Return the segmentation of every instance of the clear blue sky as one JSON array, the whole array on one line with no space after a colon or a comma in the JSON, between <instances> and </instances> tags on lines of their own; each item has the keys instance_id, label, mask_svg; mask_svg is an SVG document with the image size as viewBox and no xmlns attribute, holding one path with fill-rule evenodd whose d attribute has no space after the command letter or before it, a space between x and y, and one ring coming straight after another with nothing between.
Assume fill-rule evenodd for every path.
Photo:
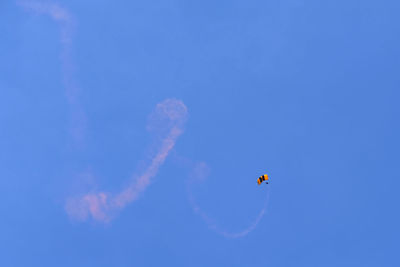
<instances>
[{"instance_id":1,"label":"clear blue sky","mask_svg":"<svg viewBox=\"0 0 400 267\"><path fill-rule=\"evenodd\" d=\"M399 252L400 116L400 32L399 1L236 0L106 1L51 1L66 11L74 25L68 32L69 44L61 43L60 33L66 25L46 14L30 10L10 0L2 0L0 7L0 266L86 266L271 266L400 266ZM139 169L152 145L152 137L146 130L146 120L156 104L167 98L181 99L188 108L189 116L184 133L144 193L107 224L94 221L77 222L70 219L64 209L66 199L72 195L95 189L113 192L120 190ZM227 238L210 229L189 203L186 184L194 168L181 159L191 162L205 162L210 168L209 178L193 187L192 194L203 211L224 231L237 232L249 226L262 208L265 195L270 194L267 212L253 231L241 238ZM270 174L271 184L260 187L256 183L257 177L264 173ZM73 82L78 90L71 100L67 98L68 81Z\"/></svg>"}]
</instances>

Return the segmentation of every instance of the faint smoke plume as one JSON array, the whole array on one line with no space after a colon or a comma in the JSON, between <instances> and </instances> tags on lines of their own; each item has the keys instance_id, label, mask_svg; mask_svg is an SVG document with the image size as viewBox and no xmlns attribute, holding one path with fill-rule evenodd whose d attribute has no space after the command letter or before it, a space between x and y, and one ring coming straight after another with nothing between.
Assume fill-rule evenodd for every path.
<instances>
[{"instance_id":1,"label":"faint smoke plume","mask_svg":"<svg viewBox=\"0 0 400 267\"><path fill-rule=\"evenodd\" d=\"M173 99L168 99L156 105L155 111L149 117L147 130L155 134L157 138L158 147L157 151L148 164L143 173L133 175L129 184L118 193L114 194L94 191L81 196L72 197L66 200L65 208L68 215L74 220L85 221L91 218L96 221L108 222L124 207L135 200L144 192L175 145L178 138L183 132L183 128L188 116L187 109L183 102ZM75 78L75 67L72 57L72 45L76 22L68 10L55 3L40 1L16 0L17 4L26 10L38 15L46 15L59 25L60 33L60 41L62 49L60 56L66 97L70 108L70 131L75 140L82 144L84 140L86 124L86 116L80 101L80 89ZM204 163L196 163L187 183L187 190L189 201L195 213L201 217L210 229L228 238L236 238L245 236L254 230L265 214L269 196L268 191L263 207L250 225L246 228L237 232L229 232L222 228L199 207L192 193L192 187L208 178L210 168ZM180 158L183 163L193 165L189 159Z\"/></svg>"},{"instance_id":2,"label":"faint smoke plume","mask_svg":"<svg viewBox=\"0 0 400 267\"><path fill-rule=\"evenodd\" d=\"M209 176L210 170L207 164L203 162L198 162L200 163L196 163L190 176L187 182L187 192L190 203L194 212L202 218L209 228L213 230L219 234L224 236L228 238L237 238L245 236L255 229L263 217L266 211L269 198L269 192L267 192L266 198L264 204L256 217L249 226L244 229L240 231L234 232L230 232L219 226L216 221L211 218L200 208L195 199L192 192L192 188L195 184L203 182Z\"/></svg>"},{"instance_id":3,"label":"faint smoke plume","mask_svg":"<svg viewBox=\"0 0 400 267\"><path fill-rule=\"evenodd\" d=\"M44 15L49 16L52 20L58 24L60 31L60 41L62 49L60 56L61 64L62 62L63 80L65 92L70 108L71 117L70 120L70 131L75 140L82 143L86 126L86 116L79 99L80 89L75 79L74 71L75 67L72 58L72 47L73 35L76 23L74 19L68 11L68 10L55 3L23 0L16 0L17 4L26 10L38 15Z\"/></svg>"},{"instance_id":4,"label":"faint smoke plume","mask_svg":"<svg viewBox=\"0 0 400 267\"><path fill-rule=\"evenodd\" d=\"M156 105L155 111L150 115L147 127L148 130L156 133L159 139L159 147L156 154L152 158L145 171L138 176L138 178L134 179L138 175L134 175L130 184L120 192L116 194L112 194L103 192L99 192L89 193L83 196L68 199L66 205L66 211L71 218L82 221L92 218L98 221L107 222L111 220L116 212L122 209L128 204L136 200L139 196L151 183L151 179L155 177L159 168L163 163L175 145L178 138L183 132L183 127L188 115L186 106L181 101L174 99L168 99Z\"/></svg>"}]
</instances>

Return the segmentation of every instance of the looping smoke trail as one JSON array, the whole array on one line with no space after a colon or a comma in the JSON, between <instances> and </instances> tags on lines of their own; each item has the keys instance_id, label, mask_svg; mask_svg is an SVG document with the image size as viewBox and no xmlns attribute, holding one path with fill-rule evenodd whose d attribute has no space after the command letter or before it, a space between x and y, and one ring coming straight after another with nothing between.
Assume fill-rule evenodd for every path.
<instances>
[{"instance_id":1,"label":"looping smoke trail","mask_svg":"<svg viewBox=\"0 0 400 267\"><path fill-rule=\"evenodd\" d=\"M236 232L230 232L225 230L218 226L218 224L203 211L196 202L194 197L192 193L192 188L194 184L201 182L205 180L209 174L210 170L208 166L203 162L201 162L196 164L190 177L187 183L187 192L190 203L194 212L200 216L210 229L225 237L230 238L237 238L245 236L255 229L265 214L267 207L269 199L269 192L267 192L267 196L261 209L257 216L251 224L246 228L240 231ZM269 187L267 190L269 191Z\"/></svg>"},{"instance_id":2,"label":"looping smoke trail","mask_svg":"<svg viewBox=\"0 0 400 267\"><path fill-rule=\"evenodd\" d=\"M69 216L74 219L81 221L87 220L90 217L98 221L107 222L111 220L114 214L131 202L135 201L139 196L149 185L175 144L177 139L183 132L183 127L188 115L186 106L181 101L173 99L168 99L157 105L156 110L150 115L147 127L148 130L155 133L160 136L161 144L157 153L152 159L148 167L138 178L134 180L124 189L120 193L113 195L106 192L91 192L79 197L74 197L67 199L65 208ZM71 135L79 142L83 141L86 124L86 116L79 99L80 89L74 77L74 65L71 58L73 34L76 23L74 19L67 10L54 3L23 0L16 0L17 4L23 8L40 15L46 15L53 19L60 27L60 42L62 46L61 59L65 92L71 111ZM262 209L252 224L242 231L235 233L228 232L218 227L216 223L198 206L191 192L191 188L195 182L206 179L208 167L203 163L198 163L194 171L194 175L188 181L188 192L189 200L194 210L207 224L212 229L218 233L226 237L233 238L245 236L255 228L262 218L265 213L268 201L269 193Z\"/></svg>"},{"instance_id":3,"label":"looping smoke trail","mask_svg":"<svg viewBox=\"0 0 400 267\"><path fill-rule=\"evenodd\" d=\"M71 117L70 122L71 124L70 129L71 133L75 140L81 143L83 141L86 124L86 116L79 99L80 89L74 77L74 71L75 67L72 58L72 46L73 34L76 24L75 20L68 10L54 3L48 2L31 1L23 0L17 0L16 3L21 7L29 11L39 15L46 15L48 16L57 23L60 29L60 36L61 50L60 58L62 67L63 81L65 89L65 93L70 109Z\"/></svg>"},{"instance_id":4,"label":"looping smoke trail","mask_svg":"<svg viewBox=\"0 0 400 267\"><path fill-rule=\"evenodd\" d=\"M65 207L67 212L71 218L82 221L87 220L90 216L95 220L105 222L110 221L116 212L120 210L130 203L136 200L139 196L150 184L152 179L157 173L159 168L163 163L174 146L178 138L183 132L183 127L187 117L187 109L183 102L175 99L168 99L156 105L155 111L150 116L147 129L166 132L166 136L161 138L161 144L156 154L152 159L149 165L142 174L119 193L114 195L105 192L89 193L83 196L68 199Z\"/></svg>"}]
</instances>

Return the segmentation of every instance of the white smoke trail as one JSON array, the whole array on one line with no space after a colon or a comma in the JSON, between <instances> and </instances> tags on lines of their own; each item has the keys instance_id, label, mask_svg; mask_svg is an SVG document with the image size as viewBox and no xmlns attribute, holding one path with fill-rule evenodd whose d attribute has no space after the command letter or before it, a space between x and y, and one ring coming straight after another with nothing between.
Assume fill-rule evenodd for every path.
<instances>
[{"instance_id":1,"label":"white smoke trail","mask_svg":"<svg viewBox=\"0 0 400 267\"><path fill-rule=\"evenodd\" d=\"M104 222L108 222L113 218L114 214L130 203L136 200L139 196L151 183L151 179L155 177L159 168L163 163L175 145L178 138L183 132L183 127L187 117L187 110L182 101L171 99L167 99L157 105L155 110L150 117L147 129L159 132L165 132L166 136L162 137L160 147L157 153L152 159L149 165L142 174L119 193L114 195L105 192L89 193L83 196L70 198L67 200L65 208L69 216L74 219L82 221L87 220L90 216L95 220Z\"/></svg>"},{"instance_id":2,"label":"white smoke trail","mask_svg":"<svg viewBox=\"0 0 400 267\"><path fill-rule=\"evenodd\" d=\"M245 236L255 229L265 214L268 205L269 197L269 186L267 189L266 198L262 207L257 216L249 226L242 230L237 232L230 232L226 230L221 227L202 210L197 203L192 193L192 187L197 183L201 182L205 180L209 174L210 170L206 163L200 162L195 165L187 183L187 192L190 203L194 212L200 216L210 229L225 237L230 238L237 238Z\"/></svg>"},{"instance_id":3,"label":"white smoke trail","mask_svg":"<svg viewBox=\"0 0 400 267\"><path fill-rule=\"evenodd\" d=\"M139 197L151 183L151 179L157 174L159 168L163 163L175 145L176 141L183 131L183 126L187 118L187 110L183 102L173 99L169 99L157 105L155 112L151 115L148 126L148 130L157 132L161 136L161 144L157 153L152 159L150 164L142 174L119 193L114 195L104 192L92 192L79 197L74 197L67 199L65 208L69 216L74 219L82 221L86 220L91 217L97 221L107 222L111 220L114 214ZM17 4L25 9L40 15L46 15L53 19L60 27L60 42L62 46L61 59L66 97L71 110L71 133L76 141L83 142L86 125L86 116L79 99L80 89L74 77L74 66L72 58L72 47L73 35L76 23L69 11L55 3L23 0L17 0ZM194 211L205 221L209 228L226 237L231 238L243 237L254 230L264 215L268 204L269 193L267 191L267 197L264 205L254 221L248 227L241 231L237 232L229 232L219 227L197 204L191 192L194 182L206 178L208 167L203 163L196 165L193 175L188 179L188 197Z\"/></svg>"},{"instance_id":4,"label":"white smoke trail","mask_svg":"<svg viewBox=\"0 0 400 267\"><path fill-rule=\"evenodd\" d=\"M86 124L86 116L79 99L80 89L74 77L74 71L75 67L72 58L72 47L73 35L76 23L75 20L68 10L55 3L38 1L17 0L16 4L23 8L38 15L48 15L53 21L57 23L60 29L60 41L62 48L61 54L60 54L65 92L70 108L71 117L70 122L70 131L75 140L81 143L83 141Z\"/></svg>"}]
</instances>

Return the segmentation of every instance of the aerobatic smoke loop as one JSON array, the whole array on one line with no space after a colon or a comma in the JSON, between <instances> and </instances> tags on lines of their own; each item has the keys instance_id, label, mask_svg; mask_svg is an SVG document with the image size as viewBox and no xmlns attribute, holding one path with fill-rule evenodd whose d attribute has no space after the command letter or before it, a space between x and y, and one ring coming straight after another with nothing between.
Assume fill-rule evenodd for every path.
<instances>
[{"instance_id":1,"label":"aerobatic smoke loop","mask_svg":"<svg viewBox=\"0 0 400 267\"><path fill-rule=\"evenodd\" d=\"M80 221L85 221L91 218L96 221L108 222L114 217L116 213L135 200L145 191L175 145L177 140L184 130L184 125L188 117L187 109L182 101L174 99L167 99L157 105L155 110L149 115L147 130L156 135L157 150L142 174L133 174L129 184L118 193L114 194L94 191L78 196L67 198L65 205L65 209L70 218ZM82 142L86 126L86 115L80 103L80 89L74 77L74 66L72 58L72 46L73 34L76 23L74 19L66 9L54 3L22 0L17 0L18 5L37 14L47 15L55 21L60 27L60 42L62 46L61 61L66 98L70 107L71 117L70 131L76 141ZM195 165L187 183L187 189L189 201L195 213L203 219L209 228L226 237L233 238L242 237L253 231L264 215L268 203L269 193L264 205L255 220L244 230L233 233L224 230L199 207L192 193L192 187L197 183L204 181L209 174L210 170L206 163L199 162Z\"/></svg>"}]
</instances>

